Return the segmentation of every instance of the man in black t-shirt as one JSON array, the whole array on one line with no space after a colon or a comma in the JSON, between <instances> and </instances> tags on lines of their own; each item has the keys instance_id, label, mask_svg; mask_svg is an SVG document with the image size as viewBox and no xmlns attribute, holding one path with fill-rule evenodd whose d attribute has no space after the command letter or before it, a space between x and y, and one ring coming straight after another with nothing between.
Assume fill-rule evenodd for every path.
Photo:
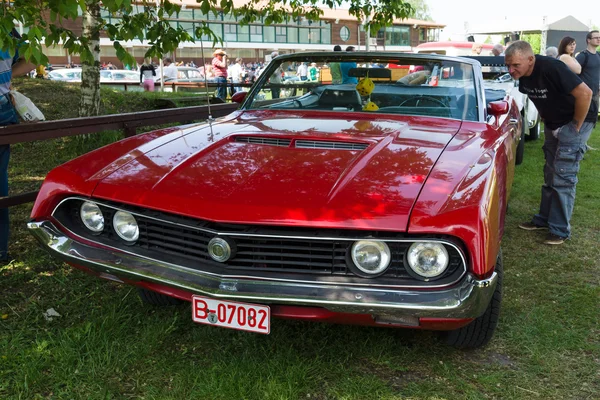
<instances>
[{"instance_id":1,"label":"man in black t-shirt","mask_svg":"<svg viewBox=\"0 0 600 400\"><path fill-rule=\"evenodd\" d=\"M561 244L571 236L570 221L574 204L579 165L585 150L585 141L593 129L594 123L585 121L592 97L592 90L562 62L546 56L534 55L529 43L522 41L515 41L505 50L505 62L513 79L519 79L519 90L529 96L538 110L545 124L545 141L543 148L545 157L544 180L539 213L535 215L531 221L519 225L521 229L529 230L548 229L549 233L543 243L551 245Z\"/></svg>"},{"instance_id":2,"label":"man in black t-shirt","mask_svg":"<svg viewBox=\"0 0 600 400\"><path fill-rule=\"evenodd\" d=\"M600 77L600 54L595 50L600 44L600 32L597 30L592 30L586 36L587 49L578 54L576 58L582 68L581 72L579 76L593 92L593 98L587 115L585 121L596 123L598 116L599 95ZM586 150L590 148L587 145L587 141L589 137L585 138Z\"/></svg>"}]
</instances>

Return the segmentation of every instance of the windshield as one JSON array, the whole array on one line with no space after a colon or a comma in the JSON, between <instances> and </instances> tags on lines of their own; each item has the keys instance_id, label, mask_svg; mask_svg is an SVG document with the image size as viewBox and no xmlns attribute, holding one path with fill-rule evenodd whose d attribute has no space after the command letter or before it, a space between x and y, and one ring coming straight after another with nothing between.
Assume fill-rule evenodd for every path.
<instances>
[{"instance_id":1,"label":"windshield","mask_svg":"<svg viewBox=\"0 0 600 400\"><path fill-rule=\"evenodd\" d=\"M292 58L276 58L269 63L246 99L244 107L248 109L275 109L279 110L296 109L341 112L364 112L384 114L431 116L478 121L477 96L472 64L432 56L418 57L409 55L383 56L370 53L344 53L321 55L299 53Z\"/></svg>"}]
</instances>

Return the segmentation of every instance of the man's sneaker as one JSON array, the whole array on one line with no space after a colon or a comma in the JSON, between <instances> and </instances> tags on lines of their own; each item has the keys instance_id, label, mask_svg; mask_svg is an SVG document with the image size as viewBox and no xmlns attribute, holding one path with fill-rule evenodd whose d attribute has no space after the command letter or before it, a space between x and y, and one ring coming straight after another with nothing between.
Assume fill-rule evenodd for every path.
<instances>
[{"instance_id":1,"label":"man's sneaker","mask_svg":"<svg viewBox=\"0 0 600 400\"><path fill-rule=\"evenodd\" d=\"M550 233L549 232L544 241L545 244L552 245L560 245L564 243L567 238L563 237Z\"/></svg>"},{"instance_id":2,"label":"man's sneaker","mask_svg":"<svg viewBox=\"0 0 600 400\"><path fill-rule=\"evenodd\" d=\"M518 225L520 227L519 228L530 231L536 230L540 230L549 229L547 228L549 227L536 224L532 221L528 221L530 222L525 222Z\"/></svg>"}]
</instances>

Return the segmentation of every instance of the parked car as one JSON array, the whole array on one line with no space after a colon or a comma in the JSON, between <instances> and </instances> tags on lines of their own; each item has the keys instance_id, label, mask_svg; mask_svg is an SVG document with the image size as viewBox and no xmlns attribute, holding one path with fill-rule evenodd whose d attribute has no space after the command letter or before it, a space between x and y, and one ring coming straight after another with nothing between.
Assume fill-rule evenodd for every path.
<instances>
[{"instance_id":1,"label":"parked car","mask_svg":"<svg viewBox=\"0 0 600 400\"><path fill-rule=\"evenodd\" d=\"M496 57L492 56L480 57L482 56L471 56L470 58L478 60L482 65L485 86L488 90L487 94L494 98L496 98L492 91L497 90L501 90L512 95L515 99L523 117L527 124L524 125L524 132L528 140L538 140L541 128L541 118L536 107L526 94L519 92L518 87L518 82L511 77L505 65L503 56Z\"/></svg>"},{"instance_id":2,"label":"parked car","mask_svg":"<svg viewBox=\"0 0 600 400\"><path fill-rule=\"evenodd\" d=\"M81 82L81 68L64 68L62 69L55 69L47 73L48 79L52 80L63 81L68 81Z\"/></svg>"},{"instance_id":3,"label":"parked car","mask_svg":"<svg viewBox=\"0 0 600 400\"><path fill-rule=\"evenodd\" d=\"M140 83L140 75L138 71L124 70L100 70L100 82L105 83L113 82L118 83ZM56 69L48 73L48 78L52 80L56 80L72 82L81 82L82 68L65 68L63 69Z\"/></svg>"},{"instance_id":4,"label":"parked car","mask_svg":"<svg viewBox=\"0 0 600 400\"><path fill-rule=\"evenodd\" d=\"M273 317L443 331L448 343L458 347L478 347L486 344L495 332L501 305L503 266L501 248L507 206L514 174L516 149L521 133L522 118L513 97L485 103L481 66L477 61L443 56L399 53L326 52L283 55L274 59L249 92L237 92L232 98L241 104L237 111L216 120L141 134L91 152L54 169L45 178L27 226L48 252L76 267L108 280L136 286L143 301L153 304L170 304L184 300L192 303L192 320L201 324L265 333L276 327ZM346 70L359 84L334 84L318 81L300 85L296 96L258 100L272 89L269 78L277 68L300 62L355 62L359 65L419 65L431 72L425 80L415 76L396 82L388 68L353 67Z\"/></svg>"},{"instance_id":5,"label":"parked car","mask_svg":"<svg viewBox=\"0 0 600 400\"><path fill-rule=\"evenodd\" d=\"M169 82L204 82L204 75L196 68L192 67L178 66L177 69L177 79L166 78L164 83ZM157 71L157 75L160 73ZM160 82L160 77L158 79Z\"/></svg>"}]
</instances>

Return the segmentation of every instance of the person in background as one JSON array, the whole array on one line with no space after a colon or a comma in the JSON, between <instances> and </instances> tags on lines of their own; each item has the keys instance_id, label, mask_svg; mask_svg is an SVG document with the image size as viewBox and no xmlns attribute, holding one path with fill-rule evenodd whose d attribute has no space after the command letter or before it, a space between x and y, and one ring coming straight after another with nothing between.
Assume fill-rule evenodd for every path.
<instances>
[{"instance_id":1,"label":"person in background","mask_svg":"<svg viewBox=\"0 0 600 400\"><path fill-rule=\"evenodd\" d=\"M534 55L530 44L524 41L516 41L505 50L505 63L512 78L519 81L519 91L529 96L541 115L545 125L545 141L543 147L545 162L543 173L545 182L542 186L539 212L530 221L519 224L519 228L530 231L539 230L549 230L544 243L550 245L560 245L571 236L570 221L574 205L579 164L585 151L585 142L595 124L585 121L593 94L589 87L561 61L541 55Z\"/></svg>"},{"instance_id":2,"label":"person in background","mask_svg":"<svg viewBox=\"0 0 600 400\"><path fill-rule=\"evenodd\" d=\"M305 81L307 80L308 70L306 63L302 62L301 62L298 67L297 71L297 75L300 79L301 81Z\"/></svg>"},{"instance_id":3,"label":"person in background","mask_svg":"<svg viewBox=\"0 0 600 400\"><path fill-rule=\"evenodd\" d=\"M504 47L503 45L498 43L494 45L491 51L494 57L495 56L503 56L504 54Z\"/></svg>"},{"instance_id":4,"label":"person in background","mask_svg":"<svg viewBox=\"0 0 600 400\"><path fill-rule=\"evenodd\" d=\"M153 66L150 58L146 58L143 64L140 69L140 83L143 84L144 91L150 91L150 92L154 91L154 78L156 75L156 71L154 66Z\"/></svg>"},{"instance_id":5,"label":"person in background","mask_svg":"<svg viewBox=\"0 0 600 400\"><path fill-rule=\"evenodd\" d=\"M283 81L282 76L284 72L280 65L274 72L269 79L269 84L281 85ZM281 86L271 86L272 99L280 98ZM280 54L276 51L271 53L271 60L269 63L273 61ZM268 66L267 64L264 67L265 70Z\"/></svg>"},{"instance_id":6,"label":"person in background","mask_svg":"<svg viewBox=\"0 0 600 400\"><path fill-rule=\"evenodd\" d=\"M235 86L236 83L239 84L243 82L243 77L244 73L243 62L242 58L236 58L235 63L231 65L228 71L230 73L232 81L234 85L234 93L242 90L242 88L238 86Z\"/></svg>"},{"instance_id":7,"label":"person in background","mask_svg":"<svg viewBox=\"0 0 600 400\"><path fill-rule=\"evenodd\" d=\"M549 46L545 51L545 55L552 58L558 58L558 51L557 47L553 46Z\"/></svg>"},{"instance_id":8,"label":"person in background","mask_svg":"<svg viewBox=\"0 0 600 400\"><path fill-rule=\"evenodd\" d=\"M10 90L12 77L25 75L35 68L35 65L26 61L19 55L18 48L15 54L12 58L8 51L4 51L0 50L0 126L6 126L19 123L18 117L9 94ZM8 251L9 229L9 213L7 207L0 210L0 263L4 264L5 262L9 261ZM6 144L0 144L0 197L8 196L8 167L10 155L10 145ZM14 31L12 36L18 36L18 32Z\"/></svg>"},{"instance_id":9,"label":"person in background","mask_svg":"<svg viewBox=\"0 0 600 400\"><path fill-rule=\"evenodd\" d=\"M581 67L580 77L592 91L592 101L585 121L593 123L594 127L597 121L599 108L600 67L600 55L597 51L597 47L600 46L600 34L598 30L591 30L586 36L586 42L587 46L585 50L579 53L576 58ZM586 150L595 150L586 144L589 138L585 138L585 146Z\"/></svg>"},{"instance_id":10,"label":"person in background","mask_svg":"<svg viewBox=\"0 0 600 400\"><path fill-rule=\"evenodd\" d=\"M577 74L581 74L581 66L574 57L574 53L576 48L576 42L574 38L567 36L561 40L558 49L559 59L567 65L571 71Z\"/></svg>"},{"instance_id":11,"label":"person in background","mask_svg":"<svg viewBox=\"0 0 600 400\"><path fill-rule=\"evenodd\" d=\"M313 81L314 82L318 80L319 74L319 70L316 62L312 62L309 68L308 69L308 77L309 81Z\"/></svg>"},{"instance_id":12,"label":"person in background","mask_svg":"<svg viewBox=\"0 0 600 400\"><path fill-rule=\"evenodd\" d=\"M227 56L226 52L221 49L218 49L213 52L212 68L214 76L214 81L220 85L217 89L217 95L215 96L226 102L227 94Z\"/></svg>"},{"instance_id":13,"label":"person in background","mask_svg":"<svg viewBox=\"0 0 600 400\"><path fill-rule=\"evenodd\" d=\"M473 43L471 53L471 55L475 55L476 56L481 55L482 49L483 49L483 45L479 43Z\"/></svg>"},{"instance_id":14,"label":"person in background","mask_svg":"<svg viewBox=\"0 0 600 400\"><path fill-rule=\"evenodd\" d=\"M177 68L170 57L165 57L163 60L163 66L164 64L163 73L163 79L165 82L170 81L176 81L177 79Z\"/></svg>"},{"instance_id":15,"label":"person in background","mask_svg":"<svg viewBox=\"0 0 600 400\"><path fill-rule=\"evenodd\" d=\"M332 84L340 84L342 81L342 76L340 64L339 62L331 62L330 65L330 71L332 78ZM339 45L335 45L333 51L336 52L341 52L342 50L341 46Z\"/></svg>"},{"instance_id":16,"label":"person in background","mask_svg":"<svg viewBox=\"0 0 600 400\"><path fill-rule=\"evenodd\" d=\"M342 75L342 84L358 84L358 77L350 77L349 74L350 69L358 67L357 66L356 62L340 62L340 67ZM348 46L345 51L348 52L354 52L355 50L354 46Z\"/></svg>"}]
</instances>

